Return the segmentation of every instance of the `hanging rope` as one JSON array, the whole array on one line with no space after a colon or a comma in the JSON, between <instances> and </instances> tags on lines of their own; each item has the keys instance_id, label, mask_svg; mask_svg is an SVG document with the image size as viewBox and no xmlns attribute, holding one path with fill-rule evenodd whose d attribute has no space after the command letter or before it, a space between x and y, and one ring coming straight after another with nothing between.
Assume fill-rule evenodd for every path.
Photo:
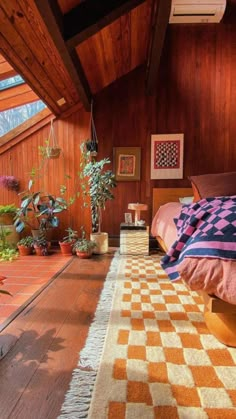
<instances>
[{"instance_id":1,"label":"hanging rope","mask_svg":"<svg viewBox=\"0 0 236 419\"><path fill-rule=\"evenodd\" d=\"M89 125L90 127L91 137L89 141L87 141L87 149L91 154L92 155L96 155L97 153L98 146L98 142L96 130L93 115L93 102L92 100L91 105L90 121Z\"/></svg>"},{"instance_id":2,"label":"hanging rope","mask_svg":"<svg viewBox=\"0 0 236 419\"><path fill-rule=\"evenodd\" d=\"M56 138L54 129L53 124L53 119L51 119L51 125L48 139L49 143L50 146L50 139L52 139L52 143L53 147L58 147L57 141Z\"/></svg>"}]
</instances>

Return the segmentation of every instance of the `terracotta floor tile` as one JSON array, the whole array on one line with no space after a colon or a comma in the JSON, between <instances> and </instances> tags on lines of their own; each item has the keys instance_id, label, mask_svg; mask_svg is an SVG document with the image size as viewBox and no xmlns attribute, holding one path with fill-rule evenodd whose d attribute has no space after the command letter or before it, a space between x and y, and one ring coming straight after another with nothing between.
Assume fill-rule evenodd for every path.
<instances>
[{"instance_id":1,"label":"terracotta floor tile","mask_svg":"<svg viewBox=\"0 0 236 419\"><path fill-rule=\"evenodd\" d=\"M0 263L0 274L6 276L4 284L1 288L11 292L12 296L0 294L0 325L7 320L9 316L34 295L34 293L38 291L59 271L61 271L70 259L62 256L59 250L56 250L47 257L42 257L34 255L16 258L18 259L11 262L4 262Z\"/></svg>"},{"instance_id":2,"label":"terracotta floor tile","mask_svg":"<svg viewBox=\"0 0 236 419\"><path fill-rule=\"evenodd\" d=\"M7 304L5 305L0 305L0 316L3 317L3 316L7 317L9 316L14 312L21 306L19 305L11 305Z\"/></svg>"}]
</instances>

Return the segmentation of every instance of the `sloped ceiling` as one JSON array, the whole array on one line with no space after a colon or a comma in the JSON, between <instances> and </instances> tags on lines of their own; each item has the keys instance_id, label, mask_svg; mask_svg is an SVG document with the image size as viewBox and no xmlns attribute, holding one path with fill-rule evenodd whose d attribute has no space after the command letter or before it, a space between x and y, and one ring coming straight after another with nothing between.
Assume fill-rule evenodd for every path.
<instances>
[{"instance_id":1,"label":"sloped ceiling","mask_svg":"<svg viewBox=\"0 0 236 419\"><path fill-rule=\"evenodd\" d=\"M0 0L0 51L17 73L19 73L34 91L47 105L55 115L61 115L74 106L83 106L89 111L92 96L99 91L144 62L146 59L150 25L152 0L117 0L111 1L105 0L101 2L93 0L57 0Z\"/></svg>"},{"instance_id":2,"label":"sloped ceiling","mask_svg":"<svg viewBox=\"0 0 236 419\"><path fill-rule=\"evenodd\" d=\"M38 97L42 99L53 113L57 116L62 116L75 107L83 107L89 111L93 95L142 64L147 64L147 92L151 91L155 83L166 31L168 26L171 0L16 0L0 0L0 52L16 72L20 74ZM228 0L227 5L235 5L236 0Z\"/></svg>"}]
</instances>

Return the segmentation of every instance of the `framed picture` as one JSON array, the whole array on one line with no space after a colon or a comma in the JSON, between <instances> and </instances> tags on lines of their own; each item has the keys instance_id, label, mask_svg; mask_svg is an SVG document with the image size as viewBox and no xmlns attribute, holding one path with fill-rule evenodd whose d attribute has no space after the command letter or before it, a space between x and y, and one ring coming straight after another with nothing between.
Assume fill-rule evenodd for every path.
<instances>
[{"instance_id":1,"label":"framed picture","mask_svg":"<svg viewBox=\"0 0 236 419\"><path fill-rule=\"evenodd\" d=\"M151 179L183 179L183 156L184 136L183 132L179 134L161 134L151 136Z\"/></svg>"},{"instance_id":2,"label":"framed picture","mask_svg":"<svg viewBox=\"0 0 236 419\"><path fill-rule=\"evenodd\" d=\"M117 147L113 149L114 157L115 175L116 181L129 181L140 180L140 171L141 147Z\"/></svg>"},{"instance_id":3,"label":"framed picture","mask_svg":"<svg viewBox=\"0 0 236 419\"><path fill-rule=\"evenodd\" d=\"M132 224L132 214L130 213L125 213L125 223L128 224Z\"/></svg>"}]
</instances>

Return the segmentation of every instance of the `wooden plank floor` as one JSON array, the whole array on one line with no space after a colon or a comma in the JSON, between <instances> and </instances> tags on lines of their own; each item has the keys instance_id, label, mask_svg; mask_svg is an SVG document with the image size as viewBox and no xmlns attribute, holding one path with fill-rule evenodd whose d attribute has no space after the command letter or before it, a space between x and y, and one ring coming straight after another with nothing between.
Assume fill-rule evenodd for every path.
<instances>
[{"instance_id":1,"label":"wooden plank floor","mask_svg":"<svg viewBox=\"0 0 236 419\"><path fill-rule=\"evenodd\" d=\"M0 419L52 419L57 418L71 379L72 372L78 361L78 353L84 346L90 325L93 318L106 275L113 257L115 249L111 249L106 255L98 255L89 260L81 260L75 256L67 269L63 272L5 329L0 333L0 349L2 358L0 362Z\"/></svg>"}]
</instances>

